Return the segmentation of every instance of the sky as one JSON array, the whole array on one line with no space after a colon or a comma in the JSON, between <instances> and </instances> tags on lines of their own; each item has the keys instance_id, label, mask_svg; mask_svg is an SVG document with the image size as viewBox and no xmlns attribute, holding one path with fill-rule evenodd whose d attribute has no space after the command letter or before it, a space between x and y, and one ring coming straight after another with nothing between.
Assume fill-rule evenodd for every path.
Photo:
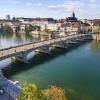
<instances>
[{"instance_id":1,"label":"sky","mask_svg":"<svg viewBox=\"0 0 100 100\"><path fill-rule=\"evenodd\" d=\"M12 18L13 16L18 17L46 17L61 18L65 18L71 16L73 11L73 9L75 13L77 18L83 19L81 18L93 19L100 18L100 5L99 7L100 3L100 0L0 0L0 18L5 18L5 16L9 14L9 16L10 14Z\"/></svg>"}]
</instances>

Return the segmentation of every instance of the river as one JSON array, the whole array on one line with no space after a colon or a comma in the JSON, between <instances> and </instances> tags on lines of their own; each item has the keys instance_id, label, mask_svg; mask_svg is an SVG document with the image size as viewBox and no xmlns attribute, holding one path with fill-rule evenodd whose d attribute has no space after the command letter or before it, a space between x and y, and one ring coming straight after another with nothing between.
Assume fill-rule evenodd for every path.
<instances>
[{"instance_id":1,"label":"river","mask_svg":"<svg viewBox=\"0 0 100 100\"><path fill-rule=\"evenodd\" d=\"M66 94L68 98L68 100L100 100L100 55L100 42L94 41L93 41L86 43L76 48L71 48L70 50L56 49L52 51L50 55L40 54L38 54L34 52L32 52L29 56L30 59L28 64L26 64L19 62L13 62L9 59L7 59L3 61L0 62L0 68L3 69L4 73L4 75L8 78L12 80L17 80L21 83L24 82L35 83L38 87L42 88L46 88L47 86L54 85L62 87L66 92ZM13 46L14 45L18 45L31 42L32 41L37 41L43 39L47 39L47 37L43 38L45 37L41 38L40 36L32 36L29 34L9 34L5 33L0 35L0 49L7 47Z\"/></svg>"}]
</instances>

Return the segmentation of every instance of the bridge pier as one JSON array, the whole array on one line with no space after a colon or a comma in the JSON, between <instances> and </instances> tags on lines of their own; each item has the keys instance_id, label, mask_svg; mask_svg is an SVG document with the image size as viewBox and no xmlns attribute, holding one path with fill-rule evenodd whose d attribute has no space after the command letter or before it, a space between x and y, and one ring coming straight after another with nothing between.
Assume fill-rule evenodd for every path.
<instances>
[{"instance_id":1,"label":"bridge pier","mask_svg":"<svg viewBox=\"0 0 100 100\"><path fill-rule=\"evenodd\" d=\"M76 39L77 42L84 42L86 40L82 39Z\"/></svg>"},{"instance_id":2,"label":"bridge pier","mask_svg":"<svg viewBox=\"0 0 100 100\"><path fill-rule=\"evenodd\" d=\"M77 40L75 41L80 42L84 42L85 40L85 36L81 36L75 39Z\"/></svg>"},{"instance_id":3,"label":"bridge pier","mask_svg":"<svg viewBox=\"0 0 100 100\"><path fill-rule=\"evenodd\" d=\"M72 44L73 45L79 43L75 40L69 40L65 42L68 44Z\"/></svg>"},{"instance_id":4,"label":"bridge pier","mask_svg":"<svg viewBox=\"0 0 100 100\"><path fill-rule=\"evenodd\" d=\"M19 61L26 63L28 63L28 61L27 54L28 56L27 52L23 51L22 52L16 55L15 58Z\"/></svg>"},{"instance_id":5,"label":"bridge pier","mask_svg":"<svg viewBox=\"0 0 100 100\"><path fill-rule=\"evenodd\" d=\"M82 36L77 38L76 41L81 42L83 42L87 40L92 40L93 39L91 35L86 35L88 36Z\"/></svg>"},{"instance_id":6,"label":"bridge pier","mask_svg":"<svg viewBox=\"0 0 100 100\"><path fill-rule=\"evenodd\" d=\"M93 36L91 35L89 35L84 38L87 40L92 40L93 38Z\"/></svg>"},{"instance_id":7,"label":"bridge pier","mask_svg":"<svg viewBox=\"0 0 100 100\"><path fill-rule=\"evenodd\" d=\"M57 43L54 45L54 46L58 48L62 48L66 49L67 47L67 43L65 41L61 41Z\"/></svg>"},{"instance_id":8,"label":"bridge pier","mask_svg":"<svg viewBox=\"0 0 100 100\"><path fill-rule=\"evenodd\" d=\"M50 51L49 50L50 46L46 45L47 46L43 46L36 50L34 51L47 54L50 54Z\"/></svg>"}]
</instances>

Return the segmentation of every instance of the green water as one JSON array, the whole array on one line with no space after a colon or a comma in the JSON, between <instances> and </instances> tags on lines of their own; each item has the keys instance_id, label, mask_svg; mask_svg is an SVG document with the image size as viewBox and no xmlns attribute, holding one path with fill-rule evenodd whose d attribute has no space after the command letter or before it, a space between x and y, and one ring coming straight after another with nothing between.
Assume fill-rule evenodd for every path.
<instances>
[{"instance_id":1,"label":"green water","mask_svg":"<svg viewBox=\"0 0 100 100\"><path fill-rule=\"evenodd\" d=\"M14 80L18 80L19 82L23 82L27 81L28 82L37 84L38 87L43 88L44 88L50 85L54 85L62 87L66 91L66 95L68 98L68 100L100 100L100 59L100 42L93 41L89 43L87 43L71 50L66 50L56 49L56 50L51 52L51 55L46 55L38 54L38 55L33 52L34 53L30 54L35 56L33 58L29 60L29 64L19 63L21 62L12 63L4 70L4 74L10 79Z\"/></svg>"}]
</instances>

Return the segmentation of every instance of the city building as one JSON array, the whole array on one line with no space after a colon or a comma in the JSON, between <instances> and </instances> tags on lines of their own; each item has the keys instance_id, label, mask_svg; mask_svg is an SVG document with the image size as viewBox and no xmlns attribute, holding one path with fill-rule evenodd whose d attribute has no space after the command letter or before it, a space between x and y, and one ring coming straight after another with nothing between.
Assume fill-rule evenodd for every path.
<instances>
[{"instance_id":1,"label":"city building","mask_svg":"<svg viewBox=\"0 0 100 100\"><path fill-rule=\"evenodd\" d=\"M54 33L58 33L58 30L60 34L64 35L68 35L72 32L73 34L77 34L76 33L84 30L85 31L91 30L91 29L91 25L89 25L93 22L95 22L98 20L92 21L94 20L88 20L86 19L82 21L79 21L76 17L74 10L71 17L66 17L68 18L56 20L52 18L38 18L40 17L34 18L26 18L22 17L18 18L13 17L11 21L10 19L10 15L8 15L6 16L6 20L0 20L0 28L2 28L2 26L6 26L7 25L11 27L13 31L13 32L17 32L24 33L26 32L26 28L29 28L30 24L32 26L31 28L33 27L33 31L32 28L30 32L30 33L35 34L50 34L52 31L53 35ZM94 28L92 28L92 30L98 30L95 28L98 28L98 26L94 26ZM35 30L34 28L35 26ZM39 31L38 29L39 27Z\"/></svg>"},{"instance_id":2,"label":"city building","mask_svg":"<svg viewBox=\"0 0 100 100\"><path fill-rule=\"evenodd\" d=\"M71 29L71 31L78 31L79 25L80 27L79 21L76 17L74 12L73 10L72 17L69 17L65 20L67 20L68 25L70 25Z\"/></svg>"},{"instance_id":3,"label":"city building","mask_svg":"<svg viewBox=\"0 0 100 100\"><path fill-rule=\"evenodd\" d=\"M58 26L53 18L17 18L17 20L21 22L23 28L25 24L26 25L30 25L29 24L33 26L40 26L41 27L41 31L45 30L46 28L51 30L54 31L52 30L57 30L57 26Z\"/></svg>"},{"instance_id":4,"label":"city building","mask_svg":"<svg viewBox=\"0 0 100 100\"><path fill-rule=\"evenodd\" d=\"M100 19L94 19L93 28L92 26L92 31L95 33L100 33Z\"/></svg>"}]
</instances>

